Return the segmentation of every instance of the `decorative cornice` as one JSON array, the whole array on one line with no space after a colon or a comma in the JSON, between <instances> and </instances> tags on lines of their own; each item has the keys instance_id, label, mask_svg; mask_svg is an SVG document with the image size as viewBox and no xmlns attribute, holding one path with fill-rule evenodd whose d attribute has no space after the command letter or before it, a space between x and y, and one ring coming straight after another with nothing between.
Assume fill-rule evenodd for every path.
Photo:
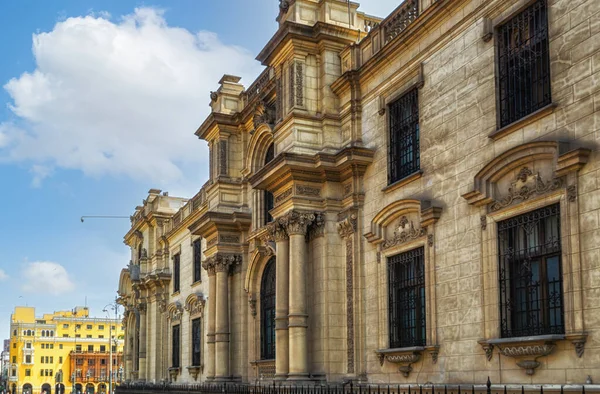
<instances>
[{"instance_id":1,"label":"decorative cornice","mask_svg":"<svg viewBox=\"0 0 600 394\"><path fill-rule=\"evenodd\" d=\"M493 203L490 207L491 211L496 211L520 201L526 201L533 196L540 195L559 189L564 185L560 178L554 178L547 182L543 181L539 173L535 174L527 167L523 167L519 172L509 188L507 195L500 200Z\"/></svg>"},{"instance_id":2,"label":"decorative cornice","mask_svg":"<svg viewBox=\"0 0 600 394\"><path fill-rule=\"evenodd\" d=\"M400 226L397 231L395 231L392 239L386 239L383 243L382 248L387 249L404 243L413 240L420 238L428 234L425 228L415 228L413 221L408 222L405 216L401 218ZM399 231L401 227L403 230Z\"/></svg>"}]
</instances>

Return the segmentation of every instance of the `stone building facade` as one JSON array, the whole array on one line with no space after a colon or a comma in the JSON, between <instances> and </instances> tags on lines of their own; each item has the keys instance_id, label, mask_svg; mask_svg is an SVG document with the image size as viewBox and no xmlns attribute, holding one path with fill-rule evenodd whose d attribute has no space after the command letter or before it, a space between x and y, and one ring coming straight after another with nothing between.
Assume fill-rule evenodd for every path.
<instances>
[{"instance_id":1,"label":"stone building facade","mask_svg":"<svg viewBox=\"0 0 600 394\"><path fill-rule=\"evenodd\" d=\"M191 200L173 198L154 189L134 215L126 241L132 248L132 263L121 275L120 296L129 313L126 319L126 372L131 380L192 382L203 381L367 381L373 383L475 383L491 378L494 383L584 383L587 379L600 380L600 194L598 188L600 125L600 2L594 0L406 0L384 20L358 12L358 4L337 0L280 0L279 29L257 57L267 68L247 89L236 76L225 75L210 96L211 113L195 133L210 149L210 179ZM199 278L194 278L199 263L203 268Z\"/></svg>"}]
</instances>

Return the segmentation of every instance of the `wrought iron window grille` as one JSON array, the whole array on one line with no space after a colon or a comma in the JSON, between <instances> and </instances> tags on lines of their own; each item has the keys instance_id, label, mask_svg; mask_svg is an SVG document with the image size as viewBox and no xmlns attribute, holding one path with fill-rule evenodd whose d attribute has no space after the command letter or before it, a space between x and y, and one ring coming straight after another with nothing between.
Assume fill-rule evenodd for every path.
<instances>
[{"instance_id":1,"label":"wrought iron window grille","mask_svg":"<svg viewBox=\"0 0 600 394\"><path fill-rule=\"evenodd\" d=\"M420 141L419 118L418 95L418 89L415 88L410 91L389 105L389 164L388 183L391 184L408 176L416 172L420 169Z\"/></svg>"},{"instance_id":2,"label":"wrought iron window grille","mask_svg":"<svg viewBox=\"0 0 600 394\"><path fill-rule=\"evenodd\" d=\"M426 342L425 282L424 266L424 246L388 258L389 307L389 348L400 348L418 346L425 346Z\"/></svg>"},{"instance_id":3,"label":"wrought iron window grille","mask_svg":"<svg viewBox=\"0 0 600 394\"><path fill-rule=\"evenodd\" d=\"M499 128L504 127L552 103L551 94L548 25L547 9L546 0L539 0L501 26L497 29L499 106Z\"/></svg>"},{"instance_id":4,"label":"wrought iron window grille","mask_svg":"<svg viewBox=\"0 0 600 394\"><path fill-rule=\"evenodd\" d=\"M563 304L560 227L560 205L556 204L498 222L498 239L501 332L502 338L558 334L564 334Z\"/></svg>"}]
</instances>

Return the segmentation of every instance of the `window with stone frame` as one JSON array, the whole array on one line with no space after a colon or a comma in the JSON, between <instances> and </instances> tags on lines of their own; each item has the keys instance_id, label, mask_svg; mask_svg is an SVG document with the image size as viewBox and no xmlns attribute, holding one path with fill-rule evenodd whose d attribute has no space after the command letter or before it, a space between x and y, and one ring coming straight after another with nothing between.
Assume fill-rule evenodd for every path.
<instances>
[{"instance_id":1,"label":"window with stone frame","mask_svg":"<svg viewBox=\"0 0 600 394\"><path fill-rule=\"evenodd\" d=\"M262 276L260 300L261 330L260 344L261 346L261 360L267 360L275 359L275 311L276 269L275 257L272 257L266 265Z\"/></svg>"},{"instance_id":2,"label":"window with stone frame","mask_svg":"<svg viewBox=\"0 0 600 394\"><path fill-rule=\"evenodd\" d=\"M192 366L200 366L201 364L201 318L197 318L192 320Z\"/></svg>"},{"instance_id":3,"label":"window with stone frame","mask_svg":"<svg viewBox=\"0 0 600 394\"><path fill-rule=\"evenodd\" d=\"M202 251L201 238L194 240L193 245L193 283L201 281L202 261Z\"/></svg>"},{"instance_id":4,"label":"window with stone frame","mask_svg":"<svg viewBox=\"0 0 600 394\"><path fill-rule=\"evenodd\" d=\"M180 291L180 255L179 253L174 255L173 260L173 293L176 293Z\"/></svg>"},{"instance_id":5,"label":"window with stone frame","mask_svg":"<svg viewBox=\"0 0 600 394\"><path fill-rule=\"evenodd\" d=\"M274 208L274 197L272 193L266 190L264 192L264 204L263 206L264 210L263 214L264 222L263 224L266 224L272 221L273 219L269 211ZM274 159L274 145L275 144L271 143L267 150L264 163L265 165Z\"/></svg>"},{"instance_id":6,"label":"window with stone frame","mask_svg":"<svg viewBox=\"0 0 600 394\"><path fill-rule=\"evenodd\" d=\"M414 88L389 104L389 138L388 157L389 163L388 180L388 184L392 184L420 170L420 139L419 120L418 89Z\"/></svg>"},{"instance_id":7,"label":"window with stone frame","mask_svg":"<svg viewBox=\"0 0 600 394\"><path fill-rule=\"evenodd\" d=\"M400 348L426 345L426 317L424 255L424 247L419 247L388 258L389 312L389 348Z\"/></svg>"},{"instance_id":8,"label":"window with stone frame","mask_svg":"<svg viewBox=\"0 0 600 394\"><path fill-rule=\"evenodd\" d=\"M179 368L180 366L180 326L179 324L172 326L172 352L171 363L173 368Z\"/></svg>"},{"instance_id":9,"label":"window with stone frame","mask_svg":"<svg viewBox=\"0 0 600 394\"><path fill-rule=\"evenodd\" d=\"M564 334L561 255L560 218L560 204L555 204L498 222L498 239L501 334L503 338L558 334Z\"/></svg>"},{"instance_id":10,"label":"window with stone frame","mask_svg":"<svg viewBox=\"0 0 600 394\"><path fill-rule=\"evenodd\" d=\"M549 46L547 0L538 0L505 23L497 28L498 89L499 127L504 127L552 103L551 92Z\"/></svg>"}]
</instances>

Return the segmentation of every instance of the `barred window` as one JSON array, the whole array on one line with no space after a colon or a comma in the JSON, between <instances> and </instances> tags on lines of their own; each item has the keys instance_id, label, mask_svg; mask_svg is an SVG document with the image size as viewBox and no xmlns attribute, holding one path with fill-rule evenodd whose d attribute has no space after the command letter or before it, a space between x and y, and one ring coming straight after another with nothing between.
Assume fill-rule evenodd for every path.
<instances>
[{"instance_id":1,"label":"barred window","mask_svg":"<svg viewBox=\"0 0 600 394\"><path fill-rule=\"evenodd\" d=\"M498 46L498 75L499 97L499 126L503 127L522 118L527 115L534 112L551 103L550 68L547 11L546 0L539 0L498 28L497 36Z\"/></svg>"},{"instance_id":2,"label":"barred window","mask_svg":"<svg viewBox=\"0 0 600 394\"><path fill-rule=\"evenodd\" d=\"M264 220L264 224L270 223L273 219L269 211L274 208L274 197L272 193L266 190L264 192L264 215L263 213ZM270 161L274 159L274 144L272 143L267 150L265 157L265 165L269 163Z\"/></svg>"},{"instance_id":3,"label":"barred window","mask_svg":"<svg viewBox=\"0 0 600 394\"><path fill-rule=\"evenodd\" d=\"M388 258L389 304L389 332L390 348L397 348L417 346L425 346L426 342L425 286L424 265L424 248L420 247Z\"/></svg>"},{"instance_id":4,"label":"barred window","mask_svg":"<svg viewBox=\"0 0 600 394\"><path fill-rule=\"evenodd\" d=\"M560 205L555 204L498 223L499 270L501 329L501 335L505 338L564 333L561 257L560 222Z\"/></svg>"},{"instance_id":5,"label":"barred window","mask_svg":"<svg viewBox=\"0 0 600 394\"><path fill-rule=\"evenodd\" d=\"M420 169L420 148L419 125L418 89L413 89L389 105L390 144L389 145L389 169L388 180L390 184L408 176L416 172Z\"/></svg>"},{"instance_id":6,"label":"barred window","mask_svg":"<svg viewBox=\"0 0 600 394\"><path fill-rule=\"evenodd\" d=\"M175 256L174 254L173 273L173 292L175 293L180 291L180 254L176 254Z\"/></svg>"},{"instance_id":7,"label":"barred window","mask_svg":"<svg viewBox=\"0 0 600 394\"><path fill-rule=\"evenodd\" d=\"M271 359L275 359L275 302L276 280L276 266L275 259L273 256L267 264L262 275L260 309L261 307L261 359L266 360Z\"/></svg>"},{"instance_id":8,"label":"barred window","mask_svg":"<svg viewBox=\"0 0 600 394\"><path fill-rule=\"evenodd\" d=\"M172 327L172 368L176 368L180 367L180 325L176 325Z\"/></svg>"},{"instance_id":9,"label":"barred window","mask_svg":"<svg viewBox=\"0 0 600 394\"><path fill-rule=\"evenodd\" d=\"M192 320L192 366L197 366L201 365L201 318L196 319Z\"/></svg>"},{"instance_id":10,"label":"barred window","mask_svg":"<svg viewBox=\"0 0 600 394\"><path fill-rule=\"evenodd\" d=\"M202 256L201 239L194 240L193 246L194 260L193 267L194 271L193 276L193 282L197 282L201 280L201 273L202 269L201 265L202 261Z\"/></svg>"}]
</instances>

